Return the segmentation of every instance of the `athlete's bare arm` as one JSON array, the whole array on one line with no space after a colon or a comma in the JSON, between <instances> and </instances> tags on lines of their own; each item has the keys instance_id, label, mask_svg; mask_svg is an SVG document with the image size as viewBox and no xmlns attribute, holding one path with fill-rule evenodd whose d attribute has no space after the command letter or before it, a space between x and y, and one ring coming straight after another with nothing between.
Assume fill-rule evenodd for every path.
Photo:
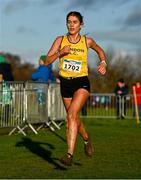
<instances>
[{"instance_id":1,"label":"athlete's bare arm","mask_svg":"<svg viewBox=\"0 0 141 180\"><path fill-rule=\"evenodd\" d=\"M59 58L59 55L61 54L58 53L62 38L63 37L57 37L53 43L48 53L47 54L45 62L45 65L48 65L52 63L58 58Z\"/></svg>"},{"instance_id":2,"label":"athlete's bare arm","mask_svg":"<svg viewBox=\"0 0 141 180\"><path fill-rule=\"evenodd\" d=\"M102 61L106 61L106 57L104 52L102 48L91 38L87 38L87 46L92 49L96 51L98 55L100 60Z\"/></svg>"},{"instance_id":3,"label":"athlete's bare arm","mask_svg":"<svg viewBox=\"0 0 141 180\"><path fill-rule=\"evenodd\" d=\"M90 48L94 50L98 54L99 58L102 63L101 62L97 68L98 72L100 72L103 76L106 72L106 65L107 67L106 62L106 57L104 52L102 48L91 38L87 38L87 44L88 48Z\"/></svg>"},{"instance_id":4,"label":"athlete's bare arm","mask_svg":"<svg viewBox=\"0 0 141 180\"><path fill-rule=\"evenodd\" d=\"M45 65L48 65L52 63L58 58L69 53L70 51L70 46L65 46L61 49L60 49L62 38L62 36L60 36L56 38L52 46L47 54L46 58Z\"/></svg>"}]
</instances>

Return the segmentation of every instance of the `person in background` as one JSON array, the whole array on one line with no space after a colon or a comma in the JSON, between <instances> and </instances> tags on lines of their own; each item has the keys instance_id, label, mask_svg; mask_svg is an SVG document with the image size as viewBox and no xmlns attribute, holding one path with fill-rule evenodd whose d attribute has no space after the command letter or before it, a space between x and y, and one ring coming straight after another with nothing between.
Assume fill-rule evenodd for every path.
<instances>
[{"instance_id":1,"label":"person in background","mask_svg":"<svg viewBox=\"0 0 141 180\"><path fill-rule=\"evenodd\" d=\"M41 55L39 59L39 65L38 69L34 72L32 73L31 78L32 80L36 82L34 89L37 93L38 109L41 119L45 114L46 112L46 106L45 108L46 100L46 91L45 84L43 83L47 83L56 82L56 79L53 73L52 69L52 65L46 66L45 67L45 62L44 64L46 57L46 55Z\"/></svg>"},{"instance_id":2,"label":"person in background","mask_svg":"<svg viewBox=\"0 0 141 180\"><path fill-rule=\"evenodd\" d=\"M2 74L4 82L5 81L14 81L14 78L12 72L11 64L7 63L7 62L6 58L4 54L0 53L0 74Z\"/></svg>"},{"instance_id":3,"label":"person in background","mask_svg":"<svg viewBox=\"0 0 141 180\"><path fill-rule=\"evenodd\" d=\"M117 83L116 88L115 86L114 92L116 96L116 105L117 115L117 119L124 119L126 115L126 96L129 92L128 86L126 85L123 78L120 78Z\"/></svg>"},{"instance_id":4,"label":"person in background","mask_svg":"<svg viewBox=\"0 0 141 180\"><path fill-rule=\"evenodd\" d=\"M1 90L2 90L0 94L0 100L3 106L2 111L2 117L4 120L6 124L7 124L11 115L12 109L11 103L12 99L12 91L10 89L10 83L8 82L13 81L14 81L14 78L12 72L11 64L7 62L7 60L6 56L2 53L0 53L0 76Z\"/></svg>"},{"instance_id":5,"label":"person in background","mask_svg":"<svg viewBox=\"0 0 141 180\"><path fill-rule=\"evenodd\" d=\"M87 156L92 157L94 150L93 145L87 132L79 116L81 110L84 105L89 97L90 93L90 83L88 77L88 50L89 48L96 52L99 58L100 62L97 68L98 72L103 75L106 73L106 57L104 52L102 48L95 42L93 38L84 36L80 34L81 29L84 23L83 21L83 17L80 13L76 11L72 11L67 14L66 21L67 29L68 31L66 35L58 36L55 40L48 53L47 54L45 63L48 67L52 63L59 58L59 70L60 82L61 94L65 108L67 112L67 126L66 130L67 144L67 150L65 154L59 159L61 163L68 166L72 165L73 156L76 142L78 133L83 138L84 144L84 151Z\"/></svg>"},{"instance_id":6,"label":"person in background","mask_svg":"<svg viewBox=\"0 0 141 180\"><path fill-rule=\"evenodd\" d=\"M4 75L0 74L0 91L1 89L0 94L0 105L1 105L3 106L0 106L1 110L1 116L5 123L5 125L7 125L11 115L12 109L11 100L12 102L12 92L10 88L10 84L6 81L4 81L3 76Z\"/></svg>"},{"instance_id":7,"label":"person in background","mask_svg":"<svg viewBox=\"0 0 141 180\"><path fill-rule=\"evenodd\" d=\"M33 81L46 82L46 83L50 82L54 82L56 79L53 73L52 68L52 64L48 65L50 66L45 66L44 61L45 63L46 55L41 55L39 59L39 65L38 69L34 72L32 73L31 78Z\"/></svg>"},{"instance_id":8,"label":"person in background","mask_svg":"<svg viewBox=\"0 0 141 180\"><path fill-rule=\"evenodd\" d=\"M139 116L141 118L141 83L138 81L136 82L136 84L134 85L135 86L136 100L137 100L138 113L139 113ZM135 117L136 116L136 112L135 112L135 103L134 103L134 109L133 109L133 117ZM134 102L134 101L133 102Z\"/></svg>"}]
</instances>

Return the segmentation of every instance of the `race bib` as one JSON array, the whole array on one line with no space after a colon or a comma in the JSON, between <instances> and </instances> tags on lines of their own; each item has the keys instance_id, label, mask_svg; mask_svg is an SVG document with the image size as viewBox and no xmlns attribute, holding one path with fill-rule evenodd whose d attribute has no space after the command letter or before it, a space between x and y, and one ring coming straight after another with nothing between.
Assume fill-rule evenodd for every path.
<instances>
[{"instance_id":1,"label":"race bib","mask_svg":"<svg viewBox=\"0 0 141 180\"><path fill-rule=\"evenodd\" d=\"M82 62L78 61L71 60L65 59L63 63L63 69L67 71L73 72L80 73L82 64Z\"/></svg>"}]
</instances>

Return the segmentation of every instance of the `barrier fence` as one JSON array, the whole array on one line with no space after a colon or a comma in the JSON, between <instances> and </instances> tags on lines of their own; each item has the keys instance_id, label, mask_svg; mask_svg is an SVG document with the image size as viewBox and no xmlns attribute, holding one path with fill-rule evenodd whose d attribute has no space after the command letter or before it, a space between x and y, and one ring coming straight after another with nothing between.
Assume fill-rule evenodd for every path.
<instances>
[{"instance_id":1,"label":"barrier fence","mask_svg":"<svg viewBox=\"0 0 141 180\"><path fill-rule=\"evenodd\" d=\"M46 126L50 128L53 132L56 128L60 129L60 125L64 122L66 114L65 111L60 94L60 88L59 84L50 84L35 82L2 82L0 85L0 127L13 127L12 131L10 131L9 136L17 130L20 132L24 135L26 135L25 130L28 126L35 134L38 134L38 130L43 127ZM36 130L34 126L35 124L40 126Z\"/></svg>"},{"instance_id":2,"label":"barrier fence","mask_svg":"<svg viewBox=\"0 0 141 180\"><path fill-rule=\"evenodd\" d=\"M134 104L133 95L131 94L124 96L115 96L115 94L109 94L111 93L105 94L101 94L91 93L90 97L84 107L83 107L81 115L85 117L92 118L111 118L124 119L124 118L128 119L135 118L135 108ZM141 98L141 95L137 95L137 98Z\"/></svg>"},{"instance_id":3,"label":"barrier fence","mask_svg":"<svg viewBox=\"0 0 141 180\"><path fill-rule=\"evenodd\" d=\"M36 135L40 129L45 126L49 127L53 132L56 128L60 129L61 124L65 121L66 115L65 109L62 100L60 93L60 85L55 83L48 84L44 83L34 82L2 82L0 85L0 127L13 127L12 131L10 131L10 135L16 131L20 132L24 135L26 135L25 130L28 126ZM128 119L135 118L135 110L133 98L132 94L125 96L121 97L114 94L99 94L91 93L89 98L86 103L81 112L81 117L90 118L126 118ZM141 105L138 105L139 110L139 114L141 117ZM38 129L34 127L35 124L38 125ZM137 95L137 98L141 98L141 95Z\"/></svg>"}]
</instances>

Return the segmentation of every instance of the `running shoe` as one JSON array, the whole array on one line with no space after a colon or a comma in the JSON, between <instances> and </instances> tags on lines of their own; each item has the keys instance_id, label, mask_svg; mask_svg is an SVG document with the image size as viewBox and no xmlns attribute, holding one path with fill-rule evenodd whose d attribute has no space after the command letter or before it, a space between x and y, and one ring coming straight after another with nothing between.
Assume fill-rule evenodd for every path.
<instances>
[{"instance_id":1,"label":"running shoe","mask_svg":"<svg viewBox=\"0 0 141 180\"><path fill-rule=\"evenodd\" d=\"M72 160L73 156L69 153L65 154L62 158L61 156L60 162L65 165L70 166L72 165Z\"/></svg>"},{"instance_id":2,"label":"running shoe","mask_svg":"<svg viewBox=\"0 0 141 180\"><path fill-rule=\"evenodd\" d=\"M90 140L89 138L88 140L84 142L84 150L86 155L90 157L92 157L93 153L94 153L94 149L91 141Z\"/></svg>"}]
</instances>

